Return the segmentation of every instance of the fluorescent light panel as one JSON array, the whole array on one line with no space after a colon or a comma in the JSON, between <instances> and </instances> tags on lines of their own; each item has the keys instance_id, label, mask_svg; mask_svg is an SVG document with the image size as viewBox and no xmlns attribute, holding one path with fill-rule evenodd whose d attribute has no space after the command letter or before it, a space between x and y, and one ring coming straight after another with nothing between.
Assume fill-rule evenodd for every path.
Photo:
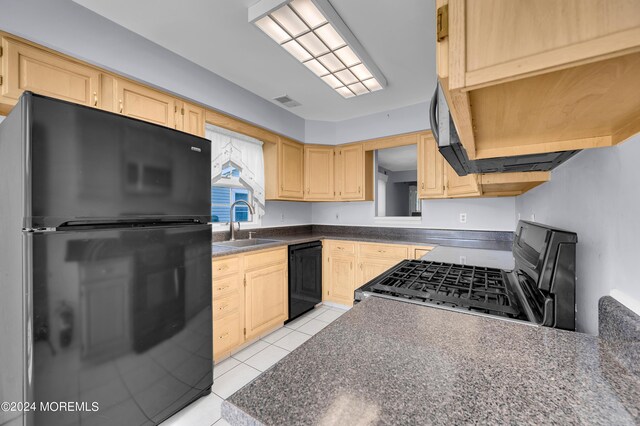
<instances>
[{"instance_id":1,"label":"fluorescent light panel","mask_svg":"<svg viewBox=\"0 0 640 426\"><path fill-rule=\"evenodd\" d=\"M346 98L362 95L382 89L386 82L382 76L382 85L360 57L338 32L312 0L292 0L274 8L254 21L255 25L292 55L339 94ZM342 22L337 14L333 17ZM343 30L347 27L342 23ZM359 44L356 39L355 44Z\"/></svg>"}]
</instances>

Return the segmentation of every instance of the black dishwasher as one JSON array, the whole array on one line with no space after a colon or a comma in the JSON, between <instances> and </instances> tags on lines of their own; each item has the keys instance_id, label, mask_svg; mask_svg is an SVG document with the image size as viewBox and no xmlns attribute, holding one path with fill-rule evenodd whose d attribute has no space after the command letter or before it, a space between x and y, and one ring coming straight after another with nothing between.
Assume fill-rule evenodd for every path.
<instances>
[{"instance_id":1,"label":"black dishwasher","mask_svg":"<svg viewBox=\"0 0 640 426\"><path fill-rule=\"evenodd\" d=\"M294 245L289 245L289 321L314 308L314 306L322 301L322 243L319 241L312 242Z\"/></svg>"}]
</instances>

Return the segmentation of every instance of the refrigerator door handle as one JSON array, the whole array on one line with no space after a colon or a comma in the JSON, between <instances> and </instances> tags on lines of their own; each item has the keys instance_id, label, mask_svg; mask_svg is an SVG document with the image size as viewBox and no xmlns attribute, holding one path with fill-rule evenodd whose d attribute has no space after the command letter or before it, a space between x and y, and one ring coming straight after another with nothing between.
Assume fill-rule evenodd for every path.
<instances>
[{"instance_id":1,"label":"refrigerator door handle","mask_svg":"<svg viewBox=\"0 0 640 426\"><path fill-rule=\"evenodd\" d=\"M180 288L179 282L179 278L178 269L176 266L173 271L174 279L174 283L175 295L178 296L180 292L179 291L179 286Z\"/></svg>"}]
</instances>

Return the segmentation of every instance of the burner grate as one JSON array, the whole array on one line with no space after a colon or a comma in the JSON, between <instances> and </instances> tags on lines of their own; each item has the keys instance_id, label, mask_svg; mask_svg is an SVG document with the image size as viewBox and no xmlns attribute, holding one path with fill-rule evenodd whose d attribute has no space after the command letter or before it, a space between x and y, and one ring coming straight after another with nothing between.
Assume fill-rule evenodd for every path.
<instances>
[{"instance_id":1,"label":"burner grate","mask_svg":"<svg viewBox=\"0 0 640 426\"><path fill-rule=\"evenodd\" d=\"M516 300L508 286L508 281L501 269L436 262L412 260L403 262L395 268L374 282L367 290L377 293L434 303L452 307L461 308L494 314L515 317L520 315Z\"/></svg>"}]
</instances>

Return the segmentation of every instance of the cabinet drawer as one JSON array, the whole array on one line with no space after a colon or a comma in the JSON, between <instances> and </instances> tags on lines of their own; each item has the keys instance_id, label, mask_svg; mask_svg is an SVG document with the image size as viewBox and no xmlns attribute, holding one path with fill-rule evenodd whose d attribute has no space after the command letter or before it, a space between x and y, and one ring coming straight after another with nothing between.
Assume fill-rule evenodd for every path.
<instances>
[{"instance_id":1,"label":"cabinet drawer","mask_svg":"<svg viewBox=\"0 0 640 426\"><path fill-rule=\"evenodd\" d=\"M214 320L213 325L213 345L214 359L219 355L229 351L241 344L243 340L241 317L239 312L236 312L219 320Z\"/></svg>"},{"instance_id":2,"label":"cabinet drawer","mask_svg":"<svg viewBox=\"0 0 640 426\"><path fill-rule=\"evenodd\" d=\"M213 260L212 265L212 271L214 280L219 277L239 272L240 268L240 259L237 257L231 257L218 260Z\"/></svg>"},{"instance_id":3,"label":"cabinet drawer","mask_svg":"<svg viewBox=\"0 0 640 426\"><path fill-rule=\"evenodd\" d=\"M213 296L214 300L221 297L224 297L229 294L238 292L242 285L242 278L241 274L237 273L223 277L214 277L213 282Z\"/></svg>"},{"instance_id":4,"label":"cabinet drawer","mask_svg":"<svg viewBox=\"0 0 640 426\"><path fill-rule=\"evenodd\" d=\"M355 255L356 251L356 243L352 242L344 241L331 241L328 246L330 254L337 255Z\"/></svg>"},{"instance_id":5,"label":"cabinet drawer","mask_svg":"<svg viewBox=\"0 0 640 426\"><path fill-rule=\"evenodd\" d=\"M287 247L276 249L263 251L252 254L245 255L244 260L244 266L246 270L251 270L270 265L287 262Z\"/></svg>"},{"instance_id":6,"label":"cabinet drawer","mask_svg":"<svg viewBox=\"0 0 640 426\"><path fill-rule=\"evenodd\" d=\"M239 292L235 292L226 296L218 298L214 297L213 304L213 315L214 321L221 319L230 315L238 312L241 304L241 298Z\"/></svg>"},{"instance_id":7,"label":"cabinet drawer","mask_svg":"<svg viewBox=\"0 0 640 426\"><path fill-rule=\"evenodd\" d=\"M395 259L406 259L408 256L408 247L401 245L379 244L373 244L361 243L359 247L359 252L360 256L369 258L370 257L374 258Z\"/></svg>"}]
</instances>

